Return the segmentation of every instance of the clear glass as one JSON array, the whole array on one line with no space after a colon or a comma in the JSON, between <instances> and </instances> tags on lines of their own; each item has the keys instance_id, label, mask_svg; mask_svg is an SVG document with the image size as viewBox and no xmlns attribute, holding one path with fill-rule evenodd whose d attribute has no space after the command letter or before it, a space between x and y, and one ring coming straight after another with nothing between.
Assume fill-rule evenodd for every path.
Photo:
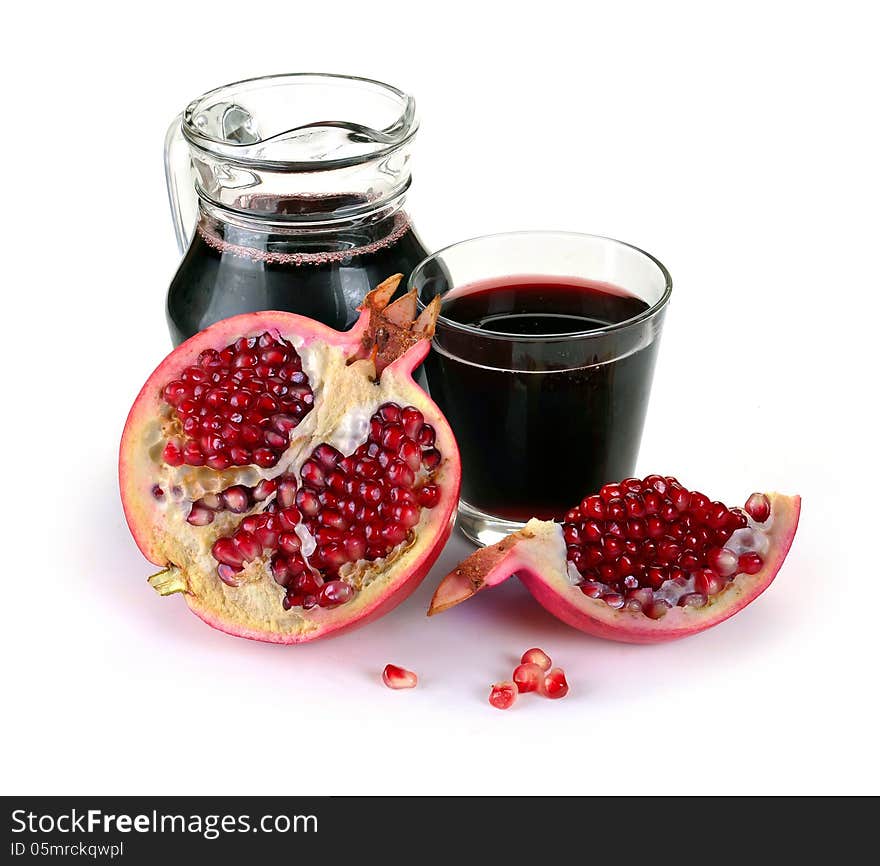
<instances>
[{"instance_id":1,"label":"clear glass","mask_svg":"<svg viewBox=\"0 0 880 866\"><path fill-rule=\"evenodd\" d=\"M423 367L428 388L454 429L462 454L462 492L458 525L475 543L490 544L522 526L529 517L556 518L604 483L631 475L635 468L665 310L671 295L672 281L665 267L649 254L620 241L589 235L555 232L520 232L476 238L453 245L425 259L413 272L408 283L417 290L422 307L437 296L444 298L431 352ZM623 313L584 330L582 317L570 319L577 326L567 331L561 304L584 299ZM536 309L521 309L531 316L533 331L502 332L515 304L523 297L541 301ZM491 313L477 324L449 318L446 312L462 309L464 299ZM554 321L553 331L541 332L542 323Z\"/></svg>"},{"instance_id":2,"label":"clear glass","mask_svg":"<svg viewBox=\"0 0 880 866\"><path fill-rule=\"evenodd\" d=\"M379 281L397 271L407 274L425 253L403 208L411 177L411 147L418 128L414 99L393 86L371 80L340 75L292 74L252 79L220 87L194 100L170 126L165 147L166 179L176 237L185 257L169 291L167 313L175 343L222 317L262 309L284 309L309 315L340 329L354 319L354 309L375 279Z\"/></svg>"}]
</instances>

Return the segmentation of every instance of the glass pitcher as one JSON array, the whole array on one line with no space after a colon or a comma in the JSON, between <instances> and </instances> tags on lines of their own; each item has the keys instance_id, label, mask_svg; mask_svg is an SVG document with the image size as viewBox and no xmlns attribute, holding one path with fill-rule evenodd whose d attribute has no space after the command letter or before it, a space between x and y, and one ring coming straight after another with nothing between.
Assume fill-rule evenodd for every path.
<instances>
[{"instance_id":1,"label":"glass pitcher","mask_svg":"<svg viewBox=\"0 0 880 866\"><path fill-rule=\"evenodd\" d=\"M183 259L167 293L167 320L175 345L218 320L240 313L271 309L300 313L339 329L347 328L356 320L356 308L369 289L396 272L405 278L426 253L403 207L410 180L411 145L418 128L414 100L396 88L377 81L340 75L288 74L246 80L213 90L194 100L172 124L165 139L165 169L174 226Z\"/></svg>"}]
</instances>

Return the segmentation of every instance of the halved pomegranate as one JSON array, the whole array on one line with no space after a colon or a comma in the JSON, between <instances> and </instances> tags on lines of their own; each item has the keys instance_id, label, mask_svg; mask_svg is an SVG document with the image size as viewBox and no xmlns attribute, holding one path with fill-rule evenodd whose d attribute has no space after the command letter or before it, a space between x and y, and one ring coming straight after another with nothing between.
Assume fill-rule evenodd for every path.
<instances>
[{"instance_id":1,"label":"halved pomegranate","mask_svg":"<svg viewBox=\"0 0 880 866\"><path fill-rule=\"evenodd\" d=\"M368 295L357 324L342 334L304 317L281 312L262 312L229 318L198 334L173 351L150 377L133 405L122 436L119 471L123 505L132 534L145 557L164 568L149 581L160 594L182 593L189 607L208 624L231 634L280 644L314 639L378 616L404 599L426 574L449 536L459 491L460 461L452 431L433 402L414 382L411 373L428 352L438 307L429 308L417 318L414 292L389 305L399 274Z\"/></svg>"},{"instance_id":2,"label":"halved pomegranate","mask_svg":"<svg viewBox=\"0 0 880 866\"><path fill-rule=\"evenodd\" d=\"M523 529L487 548L476 551L442 581L431 602L429 616L447 609L516 573L536 599L554 615L583 632L627 642L652 643L684 637L705 630L737 613L765 590L777 574L793 541L800 513L800 497L757 493L748 498L745 509L731 508L682 486L675 478L652 475L642 480L633 478L605 486L567 513L563 523L531 519Z\"/></svg>"}]
</instances>

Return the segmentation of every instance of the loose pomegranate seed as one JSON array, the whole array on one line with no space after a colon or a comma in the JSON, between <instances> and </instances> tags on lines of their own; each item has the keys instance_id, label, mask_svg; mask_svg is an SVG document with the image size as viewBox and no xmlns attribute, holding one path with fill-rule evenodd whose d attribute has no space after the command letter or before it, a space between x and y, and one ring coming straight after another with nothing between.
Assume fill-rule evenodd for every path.
<instances>
[{"instance_id":1,"label":"loose pomegranate seed","mask_svg":"<svg viewBox=\"0 0 880 866\"><path fill-rule=\"evenodd\" d=\"M513 673L513 680L516 685L519 692L522 693L530 692L539 690L543 681L544 675L544 670L538 664L532 663L523 663L516 667Z\"/></svg>"},{"instance_id":2,"label":"loose pomegranate seed","mask_svg":"<svg viewBox=\"0 0 880 866\"><path fill-rule=\"evenodd\" d=\"M543 689L542 693L547 697L553 699L562 698L568 694L569 688L563 669L558 667L550 670L544 678Z\"/></svg>"},{"instance_id":3,"label":"loose pomegranate seed","mask_svg":"<svg viewBox=\"0 0 880 866\"><path fill-rule=\"evenodd\" d=\"M493 707L503 710L509 709L515 702L518 695L518 689L515 683L511 681L504 681L492 685L489 696L489 702Z\"/></svg>"},{"instance_id":4,"label":"loose pomegranate seed","mask_svg":"<svg viewBox=\"0 0 880 866\"><path fill-rule=\"evenodd\" d=\"M418 677L416 673L401 667L389 663L384 669L382 675L383 681L387 687L397 690L404 689L410 689L416 687L418 683Z\"/></svg>"}]
</instances>

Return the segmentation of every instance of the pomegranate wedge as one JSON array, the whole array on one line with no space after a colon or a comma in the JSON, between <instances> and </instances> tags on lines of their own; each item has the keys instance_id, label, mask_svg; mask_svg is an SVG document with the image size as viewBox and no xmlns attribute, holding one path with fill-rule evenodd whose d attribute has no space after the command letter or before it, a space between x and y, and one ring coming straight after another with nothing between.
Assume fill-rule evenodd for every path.
<instances>
[{"instance_id":1,"label":"pomegranate wedge","mask_svg":"<svg viewBox=\"0 0 880 866\"><path fill-rule=\"evenodd\" d=\"M410 375L428 352L438 307L417 314L414 292L389 305L400 278L398 274L367 295L358 323L342 334L304 317L281 312L263 312L226 319L180 345L152 374L136 400L123 431L119 469L123 506L132 534L145 557L163 568L149 582L161 594L181 593L191 609L207 623L230 634L277 643L294 643L318 638L376 617L404 599L426 574L449 536L458 496L460 467L456 443L444 417Z\"/></svg>"},{"instance_id":2,"label":"pomegranate wedge","mask_svg":"<svg viewBox=\"0 0 880 866\"><path fill-rule=\"evenodd\" d=\"M800 514L800 496L753 493L743 509L731 509L683 486L674 478L655 475L608 485L570 511L562 523L533 519L521 530L494 545L474 552L441 582L430 604L429 615L439 613L516 574L545 608L571 626L597 636L633 643L651 643L676 639L700 632L734 615L764 591L775 578L792 544Z\"/></svg>"}]
</instances>

